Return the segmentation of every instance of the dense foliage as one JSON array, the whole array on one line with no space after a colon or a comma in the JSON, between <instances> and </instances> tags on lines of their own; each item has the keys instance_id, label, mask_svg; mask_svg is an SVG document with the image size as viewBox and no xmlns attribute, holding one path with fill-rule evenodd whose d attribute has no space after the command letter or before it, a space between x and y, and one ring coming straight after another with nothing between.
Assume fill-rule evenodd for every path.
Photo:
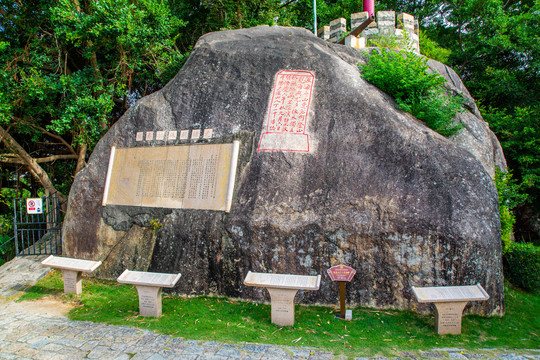
<instances>
[{"instance_id":1,"label":"dense foliage","mask_svg":"<svg viewBox=\"0 0 540 360\"><path fill-rule=\"evenodd\" d=\"M176 49L175 40L184 24L182 20L173 16L166 2L115 0L97 2L59 1L2 1L0 23L1 34L0 71L0 122L4 147L3 162L13 167L23 166L35 174L45 167L44 173L51 179L40 178L41 184L49 192L68 189L75 171L83 167L87 154L103 134L136 99L160 88L177 73L186 56ZM65 166L65 160L75 160L78 166L70 168ZM39 159L37 164L30 163L24 155Z\"/></svg>"},{"instance_id":2,"label":"dense foliage","mask_svg":"<svg viewBox=\"0 0 540 360\"><path fill-rule=\"evenodd\" d=\"M484 106L483 114L500 140L510 167L529 195L528 200L540 213L539 170L540 157L538 139L540 131L538 117L540 113L540 25L540 2L532 0L483 0L462 2L442 2L438 8L426 17L424 22L426 34L450 50L449 64L459 72L472 95L476 99Z\"/></svg>"},{"instance_id":3,"label":"dense foliage","mask_svg":"<svg viewBox=\"0 0 540 360\"><path fill-rule=\"evenodd\" d=\"M496 132L501 143L504 148L504 152L509 166L521 180L523 189L530 195L531 203L538 207L540 211L540 112L540 106L523 108L517 107L512 110L512 114L509 114L510 110L500 110L490 109L484 118L491 124L492 129Z\"/></svg>"},{"instance_id":4,"label":"dense foliage","mask_svg":"<svg viewBox=\"0 0 540 360\"><path fill-rule=\"evenodd\" d=\"M374 50L368 57L366 65L360 65L363 78L370 82L396 99L399 109L410 113L418 119L425 122L428 127L445 136L455 135L461 128L460 124L455 124L453 117L463 109L459 98L447 97L442 86L446 81L440 74L428 72L427 59L410 52L401 52L385 48L378 50Z\"/></svg>"},{"instance_id":5,"label":"dense foliage","mask_svg":"<svg viewBox=\"0 0 540 360\"><path fill-rule=\"evenodd\" d=\"M534 245L529 243L512 243L508 250L504 256L505 265L505 275L511 283L524 289L535 292L540 292L540 247Z\"/></svg>"},{"instance_id":6,"label":"dense foliage","mask_svg":"<svg viewBox=\"0 0 540 360\"><path fill-rule=\"evenodd\" d=\"M514 235L513 228L516 220L513 211L519 204L526 200L526 195L521 192L520 187L512 177L512 172L504 172L497 168L496 167L495 180L494 178L499 198L499 206L501 225L501 237L504 255L509 250L514 240Z\"/></svg>"}]
</instances>

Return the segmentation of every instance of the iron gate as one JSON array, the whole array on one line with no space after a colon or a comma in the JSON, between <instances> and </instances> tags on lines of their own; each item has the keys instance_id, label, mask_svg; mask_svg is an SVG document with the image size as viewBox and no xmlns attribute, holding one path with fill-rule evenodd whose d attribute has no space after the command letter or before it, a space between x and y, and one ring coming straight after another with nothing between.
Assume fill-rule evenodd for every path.
<instances>
[{"instance_id":1,"label":"iron gate","mask_svg":"<svg viewBox=\"0 0 540 360\"><path fill-rule=\"evenodd\" d=\"M61 254L61 214L58 196L41 197L41 207L36 208L35 204L40 202L34 199L18 198L14 199L14 224L15 246L17 256L30 255Z\"/></svg>"}]
</instances>

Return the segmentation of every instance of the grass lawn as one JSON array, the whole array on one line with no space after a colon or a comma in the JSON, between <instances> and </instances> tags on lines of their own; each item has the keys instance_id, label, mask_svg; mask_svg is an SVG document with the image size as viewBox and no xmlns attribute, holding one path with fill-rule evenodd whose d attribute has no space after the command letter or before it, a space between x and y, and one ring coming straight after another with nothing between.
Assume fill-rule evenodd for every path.
<instances>
[{"instance_id":1,"label":"grass lawn","mask_svg":"<svg viewBox=\"0 0 540 360\"><path fill-rule=\"evenodd\" d=\"M280 327L270 323L270 305L229 299L222 297L180 297L163 294L163 315L159 318L146 318L138 315L138 296L134 287L113 282L84 278L82 295L63 294L63 285L60 271L53 271L25 293L19 301L30 300L50 295L79 305L69 313L69 319L139 327L187 339L219 341L229 343L241 343L245 342L314 347L349 356L395 355L397 351L413 351L446 348L480 349L487 348L524 349L540 349L540 295L526 293L506 285L506 316L500 317L463 316L462 335L437 335L434 330L434 315L425 316L408 311L380 310L365 308L354 308L352 321L345 321L334 318L335 309L330 307L296 305L295 325L291 327Z\"/></svg>"}]
</instances>

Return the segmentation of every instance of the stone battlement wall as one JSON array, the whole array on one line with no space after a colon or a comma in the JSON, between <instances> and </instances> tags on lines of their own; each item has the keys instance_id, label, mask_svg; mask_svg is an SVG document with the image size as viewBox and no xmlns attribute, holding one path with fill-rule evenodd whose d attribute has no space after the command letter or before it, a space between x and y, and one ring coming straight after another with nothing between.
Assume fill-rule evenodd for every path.
<instances>
[{"instance_id":1,"label":"stone battlement wall","mask_svg":"<svg viewBox=\"0 0 540 360\"><path fill-rule=\"evenodd\" d=\"M411 14L401 13L397 15L397 19L394 11L379 11L376 15L376 21L372 22L358 37L351 35L345 36L345 45L360 49L370 45L370 41L380 41L384 38L389 39L393 37L397 42L401 44L400 48L409 51L420 54L418 28L418 21ZM318 36L325 40L336 43L340 41L347 32L347 22L345 18L339 18L330 22L330 25L324 26L318 29ZM359 26L368 19L368 12L352 13L350 21L352 30Z\"/></svg>"}]
</instances>

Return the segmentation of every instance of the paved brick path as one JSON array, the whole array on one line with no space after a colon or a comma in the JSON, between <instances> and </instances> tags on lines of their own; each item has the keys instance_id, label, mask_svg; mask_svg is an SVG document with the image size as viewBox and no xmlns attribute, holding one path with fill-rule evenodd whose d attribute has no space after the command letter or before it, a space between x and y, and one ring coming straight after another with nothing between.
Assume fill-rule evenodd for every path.
<instances>
[{"instance_id":1,"label":"paved brick path","mask_svg":"<svg viewBox=\"0 0 540 360\"><path fill-rule=\"evenodd\" d=\"M40 257L31 258L25 257L0 268L0 359L73 360L82 359L154 360L177 359L196 360L277 359L307 359L311 360L342 359L328 352L313 349L257 344L230 345L211 341L203 341L185 340L141 329L88 322L72 321L64 317L16 311L13 301L21 291L46 273L39 264ZM513 360L540 360L540 350L534 349L525 351L499 350L484 350L472 353L466 350L454 349L437 349L431 350L403 353L394 359L476 359ZM356 358L362 360L367 358Z\"/></svg>"}]
</instances>

